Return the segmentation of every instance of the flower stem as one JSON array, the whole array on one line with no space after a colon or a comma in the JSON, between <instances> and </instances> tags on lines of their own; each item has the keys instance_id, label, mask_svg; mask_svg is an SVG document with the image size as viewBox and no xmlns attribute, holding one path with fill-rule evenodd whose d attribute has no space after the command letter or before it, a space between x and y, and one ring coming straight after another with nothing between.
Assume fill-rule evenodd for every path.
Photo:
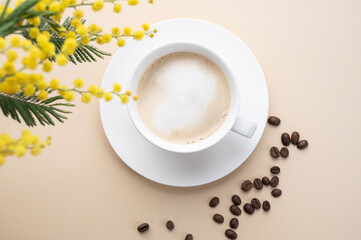
<instances>
[{"instance_id":1,"label":"flower stem","mask_svg":"<svg viewBox=\"0 0 361 240\"><path fill-rule=\"evenodd\" d=\"M68 8L75 8L79 6L93 5L93 3L84 3L84 1L81 2L81 3L68 6ZM104 0L104 2L110 2L111 3L117 1L115 0Z\"/></svg>"},{"instance_id":2,"label":"flower stem","mask_svg":"<svg viewBox=\"0 0 361 240\"><path fill-rule=\"evenodd\" d=\"M7 0L4 7L2 12L0 16L0 23L2 21L4 17L8 6L10 2L10 0Z\"/></svg>"},{"instance_id":3,"label":"flower stem","mask_svg":"<svg viewBox=\"0 0 361 240\"><path fill-rule=\"evenodd\" d=\"M2 150L1 149L0 154L7 153L12 153L14 151L8 150Z\"/></svg>"}]
</instances>

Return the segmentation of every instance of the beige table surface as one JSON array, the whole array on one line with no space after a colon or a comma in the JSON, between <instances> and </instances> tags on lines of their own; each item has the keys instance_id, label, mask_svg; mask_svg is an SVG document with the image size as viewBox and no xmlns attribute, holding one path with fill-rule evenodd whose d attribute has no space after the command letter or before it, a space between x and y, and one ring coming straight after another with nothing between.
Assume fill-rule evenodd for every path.
<instances>
[{"instance_id":1,"label":"beige table surface","mask_svg":"<svg viewBox=\"0 0 361 240\"><path fill-rule=\"evenodd\" d=\"M228 210L231 196L237 192L245 203L254 197L270 200L272 207L271 212L258 211L251 216L244 213L239 217L238 239L262 240L301 239L361 239L361 92L361 0L312 0L295 1L255 0L251 1L237 0L216 1L212 0L159 0L152 6L143 1L140 6L133 8L124 6L122 15L106 14L111 12L110 7L98 14L87 14L90 23L96 21L109 31L113 25L123 26L128 23L134 28L145 22L153 23L161 20L179 17L193 17L211 21L232 31L247 44L257 57L264 71L268 83L270 99L270 113L279 116L283 123L277 128L267 126L259 145L247 161L230 175L216 182L204 186L192 188L173 188L157 184L145 179L128 168L113 151L106 138L101 125L97 100L88 105L79 103L67 122L53 127L37 127L32 131L44 137L50 133L53 137L53 144L38 157L8 158L6 163L0 167L0 240L7 240L156 240L183 239L186 233L191 232L196 240L225 239L224 233L231 215ZM246 194L239 190L242 180L269 175L268 168L275 164L281 166L280 184L283 194L279 199L271 198L269 186L259 193L253 190ZM78 67L57 68L49 77L61 74L64 83L70 84L75 77L83 77L90 83L100 84L104 71L111 58L95 64L83 64ZM290 132L296 130L311 143L307 150L299 151L295 147L290 147L290 157L286 160L273 161L267 152L272 145L280 145L280 134L284 131ZM0 116L0 131L18 135L24 126ZM227 223L218 226L210 219L215 212L224 214ZM142 236L136 230L137 225L145 221L151 224L151 230ZM208 200L214 195L221 197L221 204L215 209L208 208ZM177 226L173 232L166 231L164 224L167 219L172 219ZM117 50L115 44L105 48L113 53Z\"/></svg>"}]
</instances>

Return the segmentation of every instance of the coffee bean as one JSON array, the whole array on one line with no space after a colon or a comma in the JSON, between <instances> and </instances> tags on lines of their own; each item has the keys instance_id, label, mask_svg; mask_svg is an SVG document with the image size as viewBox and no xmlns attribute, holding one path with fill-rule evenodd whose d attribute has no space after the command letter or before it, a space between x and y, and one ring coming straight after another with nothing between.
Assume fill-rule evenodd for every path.
<instances>
[{"instance_id":1,"label":"coffee bean","mask_svg":"<svg viewBox=\"0 0 361 240\"><path fill-rule=\"evenodd\" d=\"M289 150L285 147L283 147L282 149L281 147L280 154L283 158L287 158L289 154Z\"/></svg>"},{"instance_id":2,"label":"coffee bean","mask_svg":"<svg viewBox=\"0 0 361 240\"><path fill-rule=\"evenodd\" d=\"M237 195L233 195L232 198L232 202L236 205L240 205L241 203L241 198Z\"/></svg>"},{"instance_id":3,"label":"coffee bean","mask_svg":"<svg viewBox=\"0 0 361 240\"><path fill-rule=\"evenodd\" d=\"M273 166L272 168L271 166L270 172L273 174L279 174L280 172L280 168L277 166Z\"/></svg>"},{"instance_id":4,"label":"coffee bean","mask_svg":"<svg viewBox=\"0 0 361 240\"><path fill-rule=\"evenodd\" d=\"M256 198L254 198L251 200L251 204L254 208L255 209L259 209L261 206L261 202Z\"/></svg>"},{"instance_id":5,"label":"coffee bean","mask_svg":"<svg viewBox=\"0 0 361 240\"><path fill-rule=\"evenodd\" d=\"M224 217L222 215L218 214L214 214L213 219L216 223L220 223L220 224L224 222Z\"/></svg>"},{"instance_id":6,"label":"coffee bean","mask_svg":"<svg viewBox=\"0 0 361 240\"><path fill-rule=\"evenodd\" d=\"M261 180L262 179L257 178L255 180L254 178L253 184L256 189L259 190L263 188L263 184Z\"/></svg>"},{"instance_id":7,"label":"coffee bean","mask_svg":"<svg viewBox=\"0 0 361 240\"><path fill-rule=\"evenodd\" d=\"M237 237L237 233L230 229L227 229L225 232L226 237L228 237L230 239L236 239Z\"/></svg>"},{"instance_id":8,"label":"coffee bean","mask_svg":"<svg viewBox=\"0 0 361 240\"><path fill-rule=\"evenodd\" d=\"M254 208L251 204L247 203L243 206L244 211L249 214L253 214L254 210Z\"/></svg>"},{"instance_id":9,"label":"coffee bean","mask_svg":"<svg viewBox=\"0 0 361 240\"><path fill-rule=\"evenodd\" d=\"M237 229L239 224L239 222L237 218L232 218L230 221L229 226L233 229Z\"/></svg>"},{"instance_id":10,"label":"coffee bean","mask_svg":"<svg viewBox=\"0 0 361 240\"><path fill-rule=\"evenodd\" d=\"M267 186L271 183L270 182L269 178L265 176L265 177L262 178L262 183L266 186Z\"/></svg>"},{"instance_id":11,"label":"coffee bean","mask_svg":"<svg viewBox=\"0 0 361 240\"><path fill-rule=\"evenodd\" d=\"M270 184L272 187L276 187L279 183L279 178L277 176L273 176L271 179Z\"/></svg>"},{"instance_id":12,"label":"coffee bean","mask_svg":"<svg viewBox=\"0 0 361 240\"><path fill-rule=\"evenodd\" d=\"M272 116L271 115L268 119L268 122L270 125L277 126L281 123L281 121L278 117Z\"/></svg>"},{"instance_id":13,"label":"coffee bean","mask_svg":"<svg viewBox=\"0 0 361 240\"><path fill-rule=\"evenodd\" d=\"M137 229L139 232L144 232L148 230L149 228L149 224L145 223L143 223L139 225Z\"/></svg>"},{"instance_id":14,"label":"coffee bean","mask_svg":"<svg viewBox=\"0 0 361 240\"><path fill-rule=\"evenodd\" d=\"M287 133L283 133L281 136L281 141L284 146L289 146L290 142L291 142L290 135Z\"/></svg>"},{"instance_id":15,"label":"coffee bean","mask_svg":"<svg viewBox=\"0 0 361 240\"><path fill-rule=\"evenodd\" d=\"M300 136L298 132L296 131L294 131L291 135L291 140L292 144L297 145L297 144L299 141Z\"/></svg>"},{"instance_id":16,"label":"coffee bean","mask_svg":"<svg viewBox=\"0 0 361 240\"><path fill-rule=\"evenodd\" d=\"M230 206L230 212L233 214L237 216L241 215L242 211L241 210L238 206L234 205Z\"/></svg>"},{"instance_id":17,"label":"coffee bean","mask_svg":"<svg viewBox=\"0 0 361 240\"><path fill-rule=\"evenodd\" d=\"M166 226L167 229L172 230L174 229L174 223L171 221L167 221Z\"/></svg>"},{"instance_id":18,"label":"coffee bean","mask_svg":"<svg viewBox=\"0 0 361 240\"><path fill-rule=\"evenodd\" d=\"M308 141L306 140L302 140L297 143L297 148L300 149L304 149L308 147Z\"/></svg>"},{"instance_id":19,"label":"coffee bean","mask_svg":"<svg viewBox=\"0 0 361 240\"><path fill-rule=\"evenodd\" d=\"M280 152L278 148L276 147L272 147L270 150L270 155L274 158L278 158L280 156Z\"/></svg>"},{"instance_id":20,"label":"coffee bean","mask_svg":"<svg viewBox=\"0 0 361 240\"><path fill-rule=\"evenodd\" d=\"M247 180L243 182L241 186L241 188L244 192L248 192L253 186L252 182L249 180Z\"/></svg>"},{"instance_id":21,"label":"coffee bean","mask_svg":"<svg viewBox=\"0 0 361 240\"><path fill-rule=\"evenodd\" d=\"M185 240L193 240L193 235L192 234L188 234L185 236Z\"/></svg>"},{"instance_id":22,"label":"coffee bean","mask_svg":"<svg viewBox=\"0 0 361 240\"><path fill-rule=\"evenodd\" d=\"M280 189L274 189L271 193L273 197L277 197L281 196L282 192Z\"/></svg>"},{"instance_id":23,"label":"coffee bean","mask_svg":"<svg viewBox=\"0 0 361 240\"><path fill-rule=\"evenodd\" d=\"M213 208L217 206L218 205L220 201L218 197L214 197L210 200L209 205L209 206Z\"/></svg>"},{"instance_id":24,"label":"coffee bean","mask_svg":"<svg viewBox=\"0 0 361 240\"><path fill-rule=\"evenodd\" d=\"M271 207L270 202L269 204L269 200L268 202L267 200L263 202L262 206L264 211L269 211Z\"/></svg>"}]
</instances>

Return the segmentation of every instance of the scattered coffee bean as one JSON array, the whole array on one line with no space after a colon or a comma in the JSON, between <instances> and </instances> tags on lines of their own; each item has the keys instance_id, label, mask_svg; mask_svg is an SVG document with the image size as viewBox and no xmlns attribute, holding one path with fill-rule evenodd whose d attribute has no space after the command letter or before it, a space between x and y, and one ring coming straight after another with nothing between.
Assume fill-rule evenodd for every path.
<instances>
[{"instance_id":1,"label":"scattered coffee bean","mask_svg":"<svg viewBox=\"0 0 361 240\"><path fill-rule=\"evenodd\" d=\"M185 240L193 240L193 235L192 234L188 234L185 236Z\"/></svg>"},{"instance_id":2,"label":"scattered coffee bean","mask_svg":"<svg viewBox=\"0 0 361 240\"><path fill-rule=\"evenodd\" d=\"M214 214L213 219L216 223L220 223L220 224L224 222L224 217L222 215L218 214Z\"/></svg>"},{"instance_id":3,"label":"scattered coffee bean","mask_svg":"<svg viewBox=\"0 0 361 240\"><path fill-rule=\"evenodd\" d=\"M284 146L289 146L290 142L291 142L290 135L287 133L283 133L281 136L281 141Z\"/></svg>"},{"instance_id":4,"label":"scattered coffee bean","mask_svg":"<svg viewBox=\"0 0 361 240\"><path fill-rule=\"evenodd\" d=\"M249 180L247 180L243 182L241 186L241 188L244 192L248 192L253 186L252 182Z\"/></svg>"},{"instance_id":5,"label":"scattered coffee bean","mask_svg":"<svg viewBox=\"0 0 361 240\"><path fill-rule=\"evenodd\" d=\"M218 197L214 197L210 200L209 205L209 206L213 208L217 206L218 205L220 201Z\"/></svg>"},{"instance_id":6,"label":"scattered coffee bean","mask_svg":"<svg viewBox=\"0 0 361 240\"><path fill-rule=\"evenodd\" d=\"M237 237L237 233L230 229L227 229L225 232L226 237L228 237L230 239L236 239Z\"/></svg>"},{"instance_id":7,"label":"scattered coffee bean","mask_svg":"<svg viewBox=\"0 0 361 240\"><path fill-rule=\"evenodd\" d=\"M255 180L254 178L253 184L256 189L259 190L263 188L263 184L261 179L257 178Z\"/></svg>"},{"instance_id":8,"label":"scattered coffee bean","mask_svg":"<svg viewBox=\"0 0 361 240\"><path fill-rule=\"evenodd\" d=\"M240 205L241 203L241 198L237 195L233 195L232 198L232 202L236 205Z\"/></svg>"},{"instance_id":9,"label":"scattered coffee bean","mask_svg":"<svg viewBox=\"0 0 361 240\"><path fill-rule=\"evenodd\" d=\"M291 141L293 145L297 145L297 144L299 141L300 136L298 132L296 131L294 131L291 135Z\"/></svg>"},{"instance_id":10,"label":"scattered coffee bean","mask_svg":"<svg viewBox=\"0 0 361 240\"><path fill-rule=\"evenodd\" d=\"M282 149L281 147L280 154L283 158L287 158L289 154L289 150L285 147L283 147Z\"/></svg>"},{"instance_id":11,"label":"scattered coffee bean","mask_svg":"<svg viewBox=\"0 0 361 240\"><path fill-rule=\"evenodd\" d=\"M271 193L273 197L277 197L281 196L282 192L280 189L274 189Z\"/></svg>"},{"instance_id":12,"label":"scattered coffee bean","mask_svg":"<svg viewBox=\"0 0 361 240\"><path fill-rule=\"evenodd\" d=\"M270 182L269 178L265 176L265 177L262 178L262 183L266 186L267 186L271 183Z\"/></svg>"},{"instance_id":13,"label":"scattered coffee bean","mask_svg":"<svg viewBox=\"0 0 361 240\"><path fill-rule=\"evenodd\" d=\"M244 211L249 214L253 214L254 210L254 208L251 204L247 203L243 206Z\"/></svg>"},{"instance_id":14,"label":"scattered coffee bean","mask_svg":"<svg viewBox=\"0 0 361 240\"><path fill-rule=\"evenodd\" d=\"M270 125L277 126L281 123L281 121L278 117L272 116L271 115L268 119L268 122Z\"/></svg>"},{"instance_id":15,"label":"scattered coffee bean","mask_svg":"<svg viewBox=\"0 0 361 240\"><path fill-rule=\"evenodd\" d=\"M143 223L139 225L137 229L139 232L144 232L148 230L149 228L149 224L145 223Z\"/></svg>"},{"instance_id":16,"label":"scattered coffee bean","mask_svg":"<svg viewBox=\"0 0 361 240\"><path fill-rule=\"evenodd\" d=\"M174 223L171 221L167 221L166 226L167 229L172 230L174 229Z\"/></svg>"},{"instance_id":17,"label":"scattered coffee bean","mask_svg":"<svg viewBox=\"0 0 361 240\"><path fill-rule=\"evenodd\" d=\"M269 178L265 176L262 178L262 181L263 185L268 186L270 182L269 183Z\"/></svg>"},{"instance_id":18,"label":"scattered coffee bean","mask_svg":"<svg viewBox=\"0 0 361 240\"><path fill-rule=\"evenodd\" d=\"M254 198L251 200L251 204L254 208L255 209L259 209L261 206L261 202L256 198Z\"/></svg>"},{"instance_id":19,"label":"scattered coffee bean","mask_svg":"<svg viewBox=\"0 0 361 240\"><path fill-rule=\"evenodd\" d=\"M278 158L280 156L280 152L278 148L276 147L272 147L270 150L270 155L274 158Z\"/></svg>"},{"instance_id":20,"label":"scattered coffee bean","mask_svg":"<svg viewBox=\"0 0 361 240\"><path fill-rule=\"evenodd\" d=\"M230 212L233 214L237 216L241 215L242 211L241 210L238 206L234 205L230 206Z\"/></svg>"},{"instance_id":21,"label":"scattered coffee bean","mask_svg":"<svg viewBox=\"0 0 361 240\"><path fill-rule=\"evenodd\" d=\"M297 143L297 148L300 149L304 149L308 147L308 141L306 140L302 140Z\"/></svg>"},{"instance_id":22,"label":"scattered coffee bean","mask_svg":"<svg viewBox=\"0 0 361 240\"><path fill-rule=\"evenodd\" d=\"M270 181L270 185L273 187L276 187L279 183L279 178L277 176L273 176Z\"/></svg>"},{"instance_id":23,"label":"scattered coffee bean","mask_svg":"<svg viewBox=\"0 0 361 240\"><path fill-rule=\"evenodd\" d=\"M233 229L237 229L239 224L239 222L237 218L232 218L230 221L229 226Z\"/></svg>"},{"instance_id":24,"label":"scattered coffee bean","mask_svg":"<svg viewBox=\"0 0 361 240\"><path fill-rule=\"evenodd\" d=\"M262 206L264 211L269 211L271 207L270 202L269 204L269 200L268 202L267 200L263 202Z\"/></svg>"},{"instance_id":25,"label":"scattered coffee bean","mask_svg":"<svg viewBox=\"0 0 361 240\"><path fill-rule=\"evenodd\" d=\"M273 166L272 168L271 166L270 172L273 174L279 174L280 172L280 168L277 166Z\"/></svg>"}]
</instances>

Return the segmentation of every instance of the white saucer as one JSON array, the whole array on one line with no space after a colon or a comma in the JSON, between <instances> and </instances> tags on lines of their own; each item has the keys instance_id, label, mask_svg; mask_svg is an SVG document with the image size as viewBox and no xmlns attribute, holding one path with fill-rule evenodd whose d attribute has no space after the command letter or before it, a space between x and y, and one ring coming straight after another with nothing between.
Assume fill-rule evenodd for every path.
<instances>
[{"instance_id":1,"label":"white saucer","mask_svg":"<svg viewBox=\"0 0 361 240\"><path fill-rule=\"evenodd\" d=\"M227 65L234 70L239 80L241 103L239 114L257 123L257 129L253 137L249 139L232 132L228 133L225 138L212 147L200 152L183 154L174 153L158 148L146 140L137 130L131 121L125 106L115 99L110 102L100 101L100 114L105 133L113 149L128 166L141 175L153 181L166 185L182 187L196 186L212 182L225 176L237 168L246 160L256 147L263 133L268 113L268 94L266 82L261 67L252 53L244 43L229 31L212 23L194 19L174 19L161 22L151 25L159 31L154 38L137 41L132 39L128 41L126 47L119 49L114 56L107 68L103 79L102 86L105 90L111 89L113 83L119 82L123 85L130 78L135 67L147 51L166 43L178 41L192 41L211 49L225 59Z\"/></svg>"}]
</instances>

